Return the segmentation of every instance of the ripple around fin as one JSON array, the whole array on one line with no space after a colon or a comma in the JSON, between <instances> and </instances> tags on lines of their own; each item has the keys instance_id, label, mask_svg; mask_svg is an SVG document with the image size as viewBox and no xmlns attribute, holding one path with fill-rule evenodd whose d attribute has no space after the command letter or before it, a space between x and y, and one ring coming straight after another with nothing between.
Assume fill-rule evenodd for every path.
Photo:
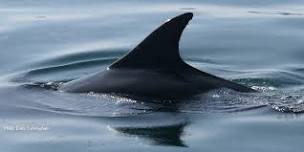
<instances>
[{"instance_id":1,"label":"ripple around fin","mask_svg":"<svg viewBox=\"0 0 304 152\"><path fill-rule=\"evenodd\" d=\"M221 64L211 59L200 58L194 57L190 57L192 58L186 57L188 58L183 58L186 62L190 62L205 63L214 64L218 65Z\"/></svg>"},{"instance_id":2,"label":"ripple around fin","mask_svg":"<svg viewBox=\"0 0 304 152\"><path fill-rule=\"evenodd\" d=\"M13 82L39 82L44 81L42 82L51 81L65 81L68 77L68 80L75 79L75 76L79 75L80 73L87 74L87 72L95 68L96 69L102 69L103 65L105 67L114 62L118 58L114 57L105 57L103 58L87 60L76 61L64 64L51 65L47 66L40 67L32 69L17 75L10 80ZM75 74L76 71L79 74ZM45 81L42 80L44 79Z\"/></svg>"},{"instance_id":3,"label":"ripple around fin","mask_svg":"<svg viewBox=\"0 0 304 152\"><path fill-rule=\"evenodd\" d=\"M52 90L57 91L60 86L64 83L66 82L62 81L60 82L37 82L30 84L23 84L22 86L28 89L39 89L48 90Z\"/></svg>"},{"instance_id":4,"label":"ripple around fin","mask_svg":"<svg viewBox=\"0 0 304 152\"><path fill-rule=\"evenodd\" d=\"M122 50L92 50L94 51L85 50L81 52L77 53L69 54L58 56L52 58L46 59L43 60L33 64L32 66L40 66L38 67L44 66L59 65L72 63L77 62L87 61L99 59L105 59L109 58L111 59L115 58L116 59L124 54L125 54L126 50L120 49Z\"/></svg>"},{"instance_id":5,"label":"ripple around fin","mask_svg":"<svg viewBox=\"0 0 304 152\"><path fill-rule=\"evenodd\" d=\"M285 113L304 113L304 96L302 96L302 90L295 94L288 92L283 92L280 90L266 90L265 92L245 94L246 93L240 93L227 89L220 89L209 92L192 99L177 102L173 101L161 102L147 102L143 100L131 100L128 98L121 97L114 94L104 94L91 92L87 94L72 94L56 91L63 82L51 82L47 83L41 83L27 84L23 85L28 91L33 92L33 97L28 96L34 104L33 108L37 108L42 111L53 112L53 113L86 117L118 117L160 112L196 113L229 113L242 112L256 110L266 107L275 111ZM39 100L36 100L38 96Z\"/></svg>"},{"instance_id":6,"label":"ripple around fin","mask_svg":"<svg viewBox=\"0 0 304 152\"><path fill-rule=\"evenodd\" d=\"M275 102L271 103L272 109L279 112L288 113L304 113L304 98L302 90L300 91L298 91L290 93L281 93L278 100Z\"/></svg>"},{"instance_id":7,"label":"ripple around fin","mask_svg":"<svg viewBox=\"0 0 304 152\"><path fill-rule=\"evenodd\" d=\"M255 14L271 15L275 15L290 16L303 16L304 14L300 13L296 13L283 11L248 11L248 13Z\"/></svg>"},{"instance_id":8,"label":"ripple around fin","mask_svg":"<svg viewBox=\"0 0 304 152\"><path fill-rule=\"evenodd\" d=\"M56 74L60 77L64 73L66 74L62 77L66 77L67 72L79 71L83 73L86 73L86 70L90 68L105 67L112 63L120 57L126 52L126 49L108 49L106 50L84 50L81 52L56 56L40 60L28 65L24 65L23 69L28 69L23 72L15 77L10 81L17 82L22 82L35 81L35 78L39 79L36 81L41 81L40 76L47 76L48 80L45 81L53 80L52 77L47 75ZM75 72L70 74L75 77ZM33 78L35 76L34 80L27 80ZM81 69L86 69L85 71ZM54 79L57 81L59 79Z\"/></svg>"},{"instance_id":9,"label":"ripple around fin","mask_svg":"<svg viewBox=\"0 0 304 152\"><path fill-rule=\"evenodd\" d=\"M115 58L108 58L106 59L101 59L91 60L76 62L71 63L62 65L46 67L44 68L34 69L26 73L26 75L35 75L46 74L59 72L64 71L79 69L96 66L98 66L111 63L117 59Z\"/></svg>"},{"instance_id":10,"label":"ripple around fin","mask_svg":"<svg viewBox=\"0 0 304 152\"><path fill-rule=\"evenodd\" d=\"M273 72L269 71L269 72L262 74L264 73L260 73L260 75L252 76L250 77L252 78L246 78L234 79L233 81L238 83L250 85L248 86L256 86L273 87L278 88L282 87L286 87L300 85L304 84L304 77L297 73L290 71L277 71Z\"/></svg>"},{"instance_id":11,"label":"ripple around fin","mask_svg":"<svg viewBox=\"0 0 304 152\"><path fill-rule=\"evenodd\" d=\"M279 105L274 105L272 106L273 110L280 112L287 113L292 113L297 114L304 113L304 104L277 104Z\"/></svg>"}]
</instances>

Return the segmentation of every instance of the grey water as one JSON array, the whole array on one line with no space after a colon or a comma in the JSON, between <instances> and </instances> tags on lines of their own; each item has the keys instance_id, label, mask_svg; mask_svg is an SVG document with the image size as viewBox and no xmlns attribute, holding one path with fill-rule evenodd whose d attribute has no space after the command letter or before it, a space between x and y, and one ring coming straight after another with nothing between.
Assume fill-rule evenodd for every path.
<instances>
[{"instance_id":1,"label":"grey water","mask_svg":"<svg viewBox=\"0 0 304 152\"><path fill-rule=\"evenodd\" d=\"M69 0L37 1L33 0L21 1L1 0L0 9L0 151L10 152L49 151L156 151L258 151L272 152L301 151L304 138L304 70L304 1L300 0L285 1L281 0L223 0L157 1L118 0L114 1L94 0L85 1L77 0ZM258 93L240 93L225 89L214 90L201 95L197 98L176 103L170 100L165 103L134 100L113 95L92 93L84 94L75 94L56 91L57 87L66 82L104 69L131 49L147 35L166 20L179 14L188 11L194 12L194 17L184 32L180 44L181 55L186 62L199 69L218 76L257 89Z\"/></svg>"}]
</instances>

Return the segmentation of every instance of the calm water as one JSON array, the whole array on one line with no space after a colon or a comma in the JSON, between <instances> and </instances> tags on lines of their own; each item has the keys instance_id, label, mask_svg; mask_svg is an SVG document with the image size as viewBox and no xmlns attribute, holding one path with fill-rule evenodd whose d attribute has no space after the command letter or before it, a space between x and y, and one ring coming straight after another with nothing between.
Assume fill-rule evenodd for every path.
<instances>
[{"instance_id":1,"label":"calm water","mask_svg":"<svg viewBox=\"0 0 304 152\"><path fill-rule=\"evenodd\" d=\"M0 145L0 151L10 152L55 151L138 151L244 151L284 152L289 151L302 151L304 136L304 96L304 2L300 0L296 1L274 0L220 0L215 2L211 0L171 1L159 1L147 2L132 0L103 1L97 0L83 1L79 0L21 1L1 0L0 9ZM243 94L228 90L216 90L203 94L200 98L173 104L150 103L101 94L70 94L53 90L60 84L104 69L110 64L131 49L148 34L167 19L187 11L193 11L195 16L186 29L181 40L181 53L186 62L199 69L216 75L257 89L260 93Z\"/></svg>"}]
</instances>

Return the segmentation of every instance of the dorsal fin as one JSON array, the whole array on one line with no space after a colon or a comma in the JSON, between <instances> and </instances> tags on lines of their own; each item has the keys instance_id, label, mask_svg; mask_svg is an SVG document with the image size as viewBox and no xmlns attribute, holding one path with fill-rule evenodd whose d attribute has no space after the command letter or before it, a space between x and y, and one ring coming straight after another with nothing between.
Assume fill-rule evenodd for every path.
<instances>
[{"instance_id":1,"label":"dorsal fin","mask_svg":"<svg viewBox=\"0 0 304 152\"><path fill-rule=\"evenodd\" d=\"M184 63L181 58L179 52L179 41L182 33L184 29L193 16L193 13L184 13L169 20L162 25L154 31L148 36L138 45L124 57L114 63L109 67L110 69L115 68L166 68L175 67L181 63Z\"/></svg>"}]
</instances>

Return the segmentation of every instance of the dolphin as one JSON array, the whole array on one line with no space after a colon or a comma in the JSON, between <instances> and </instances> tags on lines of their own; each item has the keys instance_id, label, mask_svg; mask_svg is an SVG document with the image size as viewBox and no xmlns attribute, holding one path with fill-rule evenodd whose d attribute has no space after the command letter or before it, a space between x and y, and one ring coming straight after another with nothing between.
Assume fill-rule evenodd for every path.
<instances>
[{"instance_id":1,"label":"dolphin","mask_svg":"<svg viewBox=\"0 0 304 152\"><path fill-rule=\"evenodd\" d=\"M226 88L241 92L256 92L253 89L218 77L199 70L184 62L181 57L179 51L179 42L183 31L193 16L193 13L188 12L177 16L167 21L150 34L131 51L123 57L112 64L105 70L79 79L73 80L62 85L59 89L66 92L77 93L88 93L90 92L112 94L133 98L163 100L181 99L191 97L215 89L222 88Z\"/></svg>"}]
</instances>

